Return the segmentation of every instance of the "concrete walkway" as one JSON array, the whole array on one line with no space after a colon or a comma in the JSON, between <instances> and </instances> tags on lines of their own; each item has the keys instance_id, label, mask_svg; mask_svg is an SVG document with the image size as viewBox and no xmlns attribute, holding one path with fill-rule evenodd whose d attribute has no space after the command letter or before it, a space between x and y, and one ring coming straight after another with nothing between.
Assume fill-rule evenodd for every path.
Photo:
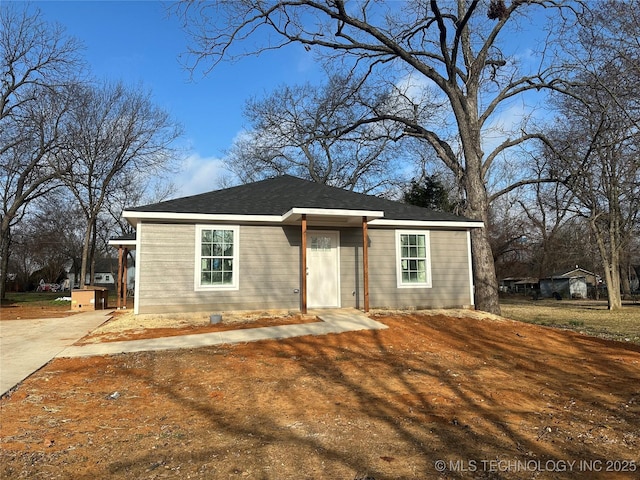
<instances>
[{"instance_id":1,"label":"concrete walkway","mask_svg":"<svg viewBox=\"0 0 640 480\"><path fill-rule=\"evenodd\" d=\"M386 325L372 320L356 309L337 309L335 310L320 310L308 313L318 316L321 322L292 325L243 329L220 332L187 335L149 339L91 344L80 346L70 346L58 353L56 357L77 357L115 354L132 352L166 350L202 347L225 344L242 343L270 339L282 339L308 335L320 335L360 330L387 329Z\"/></svg>"},{"instance_id":2,"label":"concrete walkway","mask_svg":"<svg viewBox=\"0 0 640 480\"><path fill-rule=\"evenodd\" d=\"M49 319L4 321L0 322L0 396L57 357L80 357L134 352L194 348L225 344L242 343L270 339L282 339L307 335L320 335L370 329L387 329L386 325L372 320L356 309L337 309L309 312L318 316L321 322L302 324L255 328L150 339L91 344L76 347L73 344L110 318L112 310L93 311L74 315L70 317Z\"/></svg>"},{"instance_id":3,"label":"concrete walkway","mask_svg":"<svg viewBox=\"0 0 640 480\"><path fill-rule=\"evenodd\" d=\"M30 320L10 320L0 321L0 396L5 393L27 377L39 369L64 350L109 319L113 310L100 310L76 314L68 317Z\"/></svg>"}]
</instances>

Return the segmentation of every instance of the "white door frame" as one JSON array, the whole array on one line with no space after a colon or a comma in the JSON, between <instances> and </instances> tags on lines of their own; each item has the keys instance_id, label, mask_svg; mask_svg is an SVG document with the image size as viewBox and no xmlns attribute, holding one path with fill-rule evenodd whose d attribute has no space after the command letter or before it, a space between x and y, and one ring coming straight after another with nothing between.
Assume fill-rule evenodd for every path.
<instances>
[{"instance_id":1,"label":"white door frame","mask_svg":"<svg viewBox=\"0 0 640 480\"><path fill-rule=\"evenodd\" d=\"M307 288L307 303L309 308L340 308L341 304L340 275L340 232L337 230L315 230L311 229L306 231L307 239L307 273L306 271L308 285ZM314 304L314 285L310 281L309 270L314 268L312 259L314 255L310 254L311 244L310 237L319 234L323 234L332 237L335 241L335 245L332 245L331 249L334 253L335 259L335 268L330 271L335 277L335 304L331 305L320 305Z\"/></svg>"}]
</instances>

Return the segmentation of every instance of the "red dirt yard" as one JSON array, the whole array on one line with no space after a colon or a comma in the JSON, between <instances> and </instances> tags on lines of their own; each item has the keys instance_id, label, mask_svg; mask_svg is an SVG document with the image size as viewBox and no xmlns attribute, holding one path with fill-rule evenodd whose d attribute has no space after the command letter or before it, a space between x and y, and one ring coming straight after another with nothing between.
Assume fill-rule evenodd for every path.
<instances>
[{"instance_id":1,"label":"red dirt yard","mask_svg":"<svg viewBox=\"0 0 640 480\"><path fill-rule=\"evenodd\" d=\"M570 332L499 319L448 316L415 312L372 315L390 329L176 351L150 352L75 359L57 359L24 381L15 391L1 399L0 478L154 478L368 479L480 478L485 479L640 478L640 346L603 340Z\"/></svg>"}]
</instances>

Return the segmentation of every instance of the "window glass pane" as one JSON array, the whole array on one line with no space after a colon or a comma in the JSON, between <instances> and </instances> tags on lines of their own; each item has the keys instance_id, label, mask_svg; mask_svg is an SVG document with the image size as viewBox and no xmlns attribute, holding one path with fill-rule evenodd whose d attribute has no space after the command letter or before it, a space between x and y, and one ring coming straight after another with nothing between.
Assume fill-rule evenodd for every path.
<instances>
[{"instance_id":1,"label":"window glass pane","mask_svg":"<svg viewBox=\"0 0 640 480\"><path fill-rule=\"evenodd\" d=\"M233 285L234 281L233 263L234 249L234 230L218 229L202 229L200 239L200 285L205 286L212 286Z\"/></svg>"},{"instance_id":2,"label":"window glass pane","mask_svg":"<svg viewBox=\"0 0 640 480\"><path fill-rule=\"evenodd\" d=\"M317 236L313 235L315 236L311 236L310 245L311 250L316 251L327 251L332 249L331 237L321 236Z\"/></svg>"},{"instance_id":3,"label":"window glass pane","mask_svg":"<svg viewBox=\"0 0 640 480\"><path fill-rule=\"evenodd\" d=\"M422 284L427 283L427 248L426 235L422 234L399 234L400 246L400 273L401 283L411 284L413 283Z\"/></svg>"},{"instance_id":4,"label":"window glass pane","mask_svg":"<svg viewBox=\"0 0 640 480\"><path fill-rule=\"evenodd\" d=\"M216 243L223 243L224 239L224 230L214 230L213 233L213 242Z\"/></svg>"}]
</instances>

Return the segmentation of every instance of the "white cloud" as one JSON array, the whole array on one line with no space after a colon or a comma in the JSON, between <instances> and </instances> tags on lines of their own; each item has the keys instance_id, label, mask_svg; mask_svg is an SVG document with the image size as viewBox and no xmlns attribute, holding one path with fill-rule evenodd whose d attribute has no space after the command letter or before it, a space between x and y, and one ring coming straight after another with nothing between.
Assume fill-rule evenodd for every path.
<instances>
[{"instance_id":1,"label":"white cloud","mask_svg":"<svg viewBox=\"0 0 640 480\"><path fill-rule=\"evenodd\" d=\"M228 172L225 167L223 159L215 157L202 157L196 153L187 157L182 164L181 172L175 180L176 185L178 189L177 196L179 197L193 195L218 189L223 178Z\"/></svg>"}]
</instances>

